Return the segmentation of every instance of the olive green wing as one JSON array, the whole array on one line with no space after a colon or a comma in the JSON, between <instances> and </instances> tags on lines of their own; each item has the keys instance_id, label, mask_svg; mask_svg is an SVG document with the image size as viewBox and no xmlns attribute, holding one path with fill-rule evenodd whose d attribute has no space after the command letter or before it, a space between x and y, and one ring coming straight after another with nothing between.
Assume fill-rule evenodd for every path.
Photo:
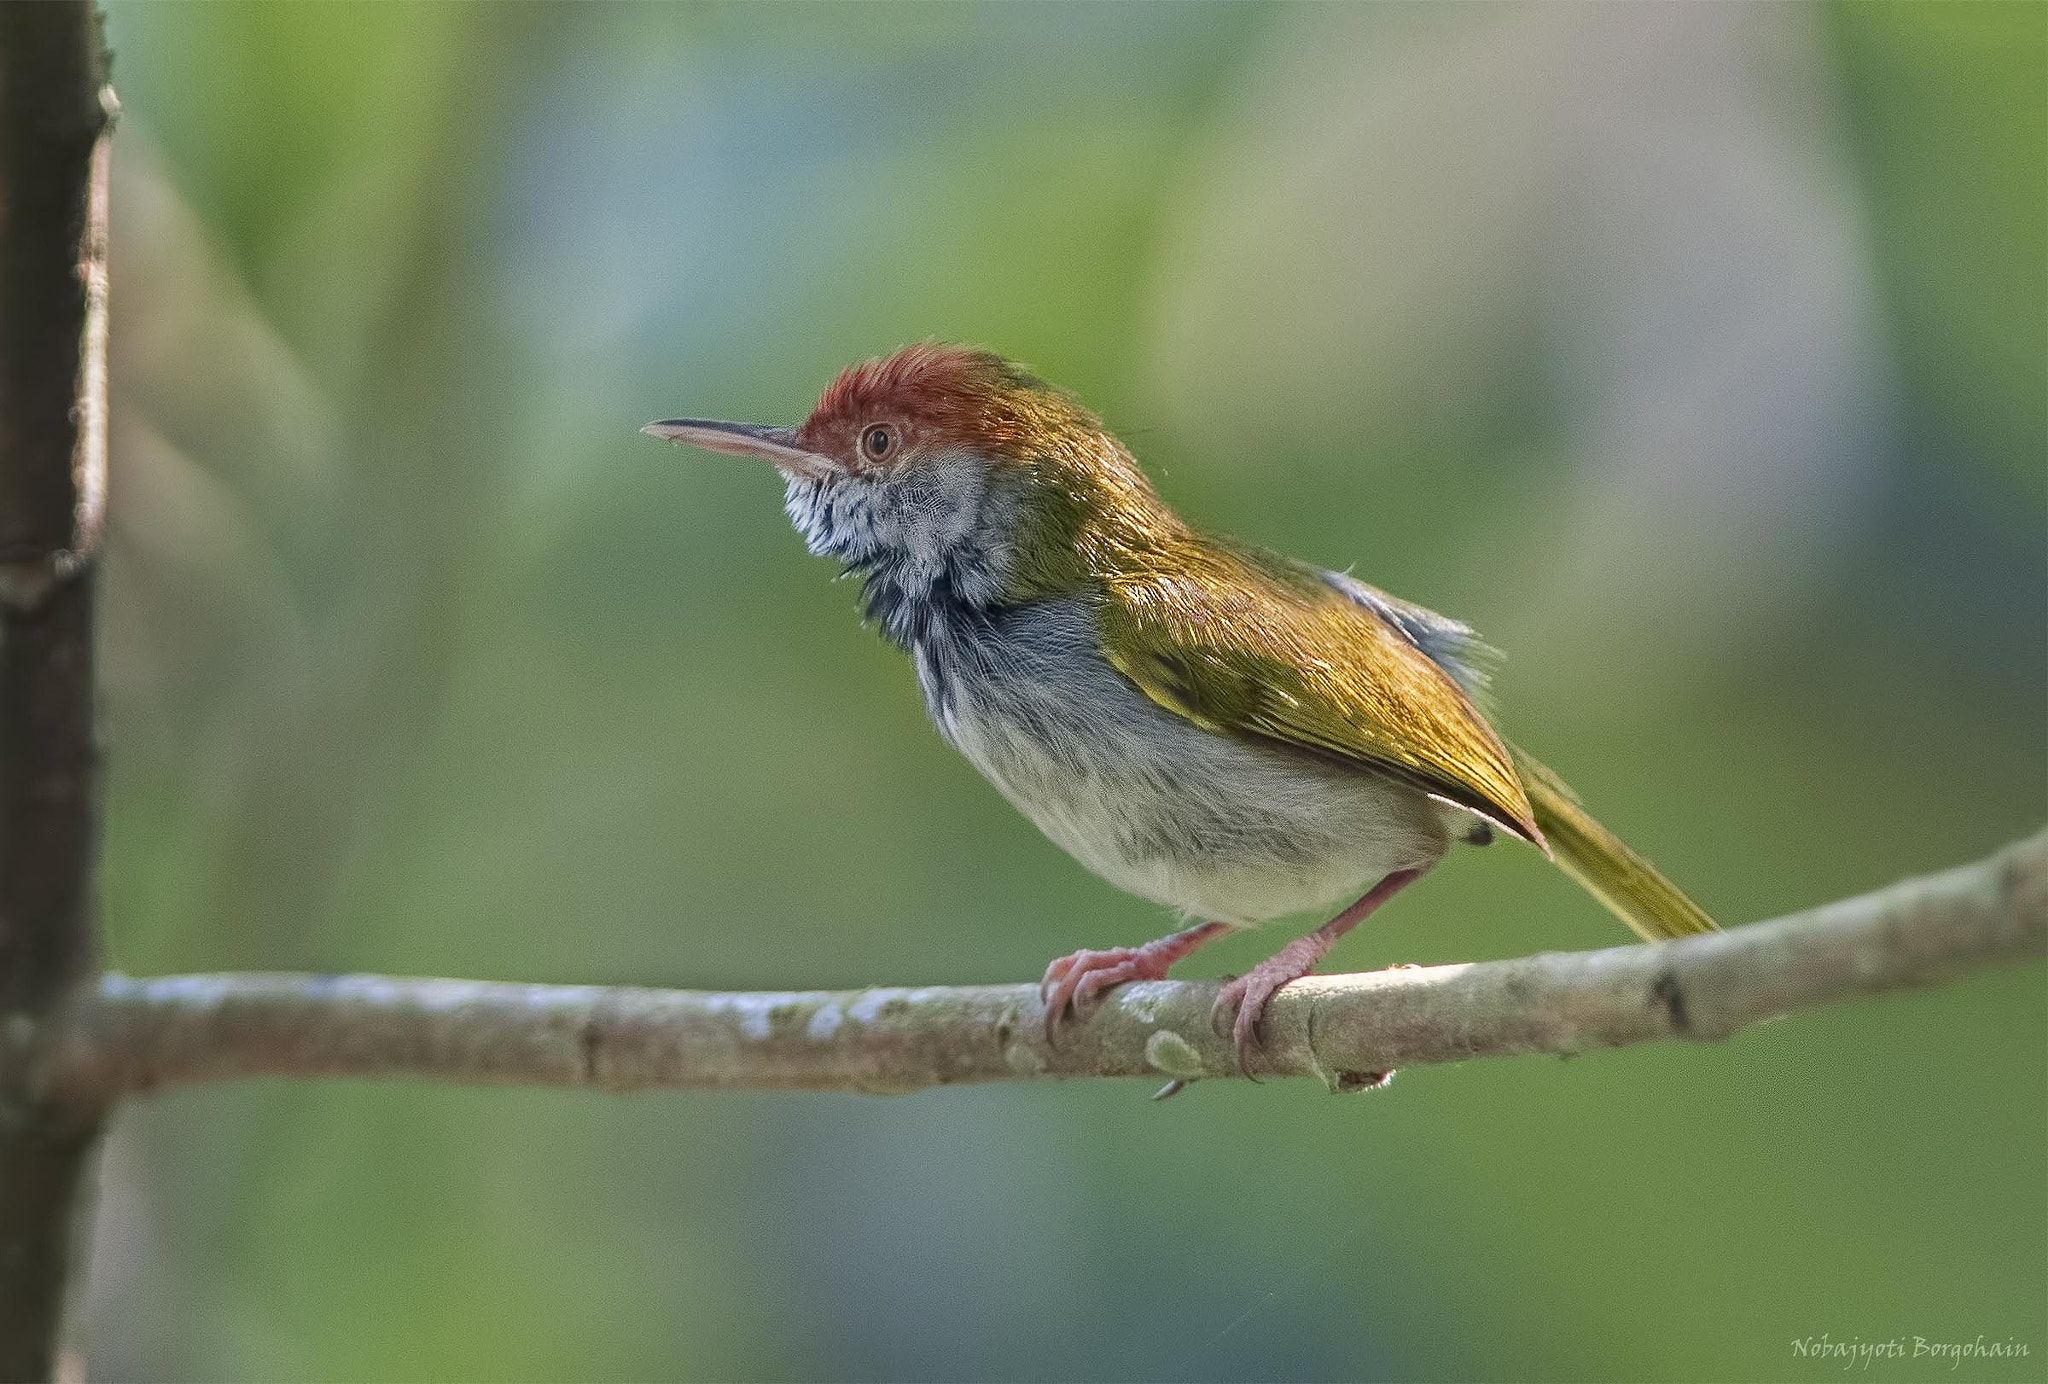
<instances>
[{"instance_id":1,"label":"olive green wing","mask_svg":"<svg viewBox=\"0 0 2048 1384\"><path fill-rule=\"evenodd\" d=\"M1155 703L1206 730L1294 747L1339 762L1393 775L1432 795L1468 809L1541 847L1544 840L1509 753L1465 692L1400 627L1334 588L1319 572L1278 557L1197 540L1144 564L1146 570L1106 576L1098 621L1108 660Z\"/></svg>"}]
</instances>

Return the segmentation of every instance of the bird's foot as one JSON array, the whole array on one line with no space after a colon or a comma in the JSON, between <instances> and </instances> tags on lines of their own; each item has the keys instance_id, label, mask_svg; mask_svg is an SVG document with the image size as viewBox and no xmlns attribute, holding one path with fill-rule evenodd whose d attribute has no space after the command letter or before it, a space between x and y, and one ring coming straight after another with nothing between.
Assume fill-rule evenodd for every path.
<instances>
[{"instance_id":1,"label":"bird's foot","mask_svg":"<svg viewBox=\"0 0 2048 1384\"><path fill-rule=\"evenodd\" d=\"M1320 928L1290 943L1242 977L1228 981L1220 991L1212 1011L1212 1023L1219 1035L1228 1027L1241 1073L1250 1078L1250 1057L1262 1043L1260 1026L1267 1003L1281 987L1308 974L1343 935L1383 903L1420 876L1423 870L1413 869L1391 873L1360 898Z\"/></svg>"},{"instance_id":2,"label":"bird's foot","mask_svg":"<svg viewBox=\"0 0 2048 1384\"><path fill-rule=\"evenodd\" d=\"M1320 958L1320 954L1304 955L1308 950L1291 944L1242 976L1227 981L1220 989L1212 1011L1212 1025L1220 1035L1227 1032L1233 1043L1240 1072L1251 1078L1251 1056L1263 1043L1262 1021L1266 1006L1274 993L1289 983L1307 974Z\"/></svg>"},{"instance_id":3,"label":"bird's foot","mask_svg":"<svg viewBox=\"0 0 2048 1384\"><path fill-rule=\"evenodd\" d=\"M1212 1027L1220 1035L1227 1031L1232 1040L1241 1074L1253 1079L1248 1062L1254 1050L1263 1045L1263 1012L1272 995L1289 983L1308 974L1321 955L1307 956L1308 948L1293 956L1291 946L1262 963L1245 976L1226 980L1212 1008ZM1381 1071L1341 1073L1337 1089L1344 1092L1384 1088L1395 1077L1394 1069ZM1419 969L1418 963L1395 963L1386 970Z\"/></svg>"},{"instance_id":4,"label":"bird's foot","mask_svg":"<svg viewBox=\"0 0 2048 1384\"><path fill-rule=\"evenodd\" d=\"M1082 949L1049 964L1039 988L1046 1007L1045 1025L1048 1042L1054 1038L1060 1022L1077 1016L1105 990L1129 981L1165 979L1172 961L1147 947L1123 947L1100 950Z\"/></svg>"},{"instance_id":5,"label":"bird's foot","mask_svg":"<svg viewBox=\"0 0 2048 1384\"><path fill-rule=\"evenodd\" d=\"M1044 1030L1049 1043L1055 1040L1060 1023L1077 1016L1104 991L1129 981L1165 979L1171 966L1206 941L1226 930L1222 924L1201 924L1135 948L1084 949L1052 961L1041 980L1040 993L1045 1007Z\"/></svg>"}]
</instances>

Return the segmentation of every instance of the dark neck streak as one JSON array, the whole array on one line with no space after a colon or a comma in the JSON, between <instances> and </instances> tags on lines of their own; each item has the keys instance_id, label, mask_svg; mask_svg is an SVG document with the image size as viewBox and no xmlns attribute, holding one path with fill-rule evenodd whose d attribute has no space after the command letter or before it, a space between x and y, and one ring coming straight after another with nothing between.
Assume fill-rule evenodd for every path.
<instances>
[{"instance_id":1,"label":"dark neck streak","mask_svg":"<svg viewBox=\"0 0 2048 1384\"><path fill-rule=\"evenodd\" d=\"M937 574L918 570L912 562L894 554L863 562L849 563L846 571L863 579L863 614L891 642L918 657L985 632L1002 608L982 563L967 554L952 555Z\"/></svg>"}]
</instances>

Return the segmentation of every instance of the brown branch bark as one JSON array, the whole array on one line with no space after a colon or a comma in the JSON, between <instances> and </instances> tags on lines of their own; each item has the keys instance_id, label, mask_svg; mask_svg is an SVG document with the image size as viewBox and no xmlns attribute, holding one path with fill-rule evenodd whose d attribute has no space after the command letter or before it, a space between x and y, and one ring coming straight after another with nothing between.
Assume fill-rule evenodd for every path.
<instances>
[{"instance_id":1,"label":"brown branch bark","mask_svg":"<svg viewBox=\"0 0 2048 1384\"><path fill-rule=\"evenodd\" d=\"M24 1077L31 1069L24 1056L46 1042L50 1019L98 969L92 881L97 843L93 575L104 491L105 208L107 144L112 106L97 15L86 0L0 6L0 1380L51 1375L99 1112L78 1102L49 1100Z\"/></svg>"},{"instance_id":2,"label":"brown branch bark","mask_svg":"<svg viewBox=\"0 0 2048 1384\"><path fill-rule=\"evenodd\" d=\"M1229 1045L1209 1029L1213 982L1155 982L1124 986L1050 1045L1034 985L1006 985L796 993L710 993L380 977L234 974L135 979L112 975L79 1001L42 1073L49 1091L95 1106L124 1094L253 1076L402 1077L595 1089L781 1088L892 1093L963 1082L1072 1077L1214 1078L1238 1075ZM2048 953L2048 831L1986 860L1795 915L1674 943L1302 980L1273 999L1259 1076L1317 1076L1336 1091L1367 1084L1366 1075L1402 1066L1525 1053L1568 1054L1659 1039L1719 1040L1754 1022L1857 996L1937 982L1971 969Z\"/></svg>"}]
</instances>

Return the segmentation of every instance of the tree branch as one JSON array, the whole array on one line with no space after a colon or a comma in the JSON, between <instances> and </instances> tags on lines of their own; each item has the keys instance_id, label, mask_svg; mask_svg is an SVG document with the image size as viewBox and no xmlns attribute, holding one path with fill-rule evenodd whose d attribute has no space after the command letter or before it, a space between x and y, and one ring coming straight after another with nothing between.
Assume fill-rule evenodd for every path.
<instances>
[{"instance_id":1,"label":"tree branch","mask_svg":"<svg viewBox=\"0 0 2048 1384\"><path fill-rule=\"evenodd\" d=\"M1214 982L1127 984L1048 1045L1036 986L1006 985L796 993L718 993L356 976L234 975L108 978L76 1003L64 1040L41 1067L50 1094L98 1104L123 1094L252 1076L405 1077L607 1090L753 1088L902 1092L951 1083L1083 1076L1194 1079L1237 1075L1229 1045L1208 1027ZM2048 830L1983 861L1785 918L1667 944L1307 979L1285 988L1270 1005L1260 1076L1317 1076L1339 1091L1395 1067L1521 1053L1563 1054L1661 1039L1717 1040L1760 1020L1856 996L1937 982L1971 969L2048 954Z\"/></svg>"},{"instance_id":2,"label":"tree branch","mask_svg":"<svg viewBox=\"0 0 2048 1384\"><path fill-rule=\"evenodd\" d=\"M92 566L100 532L104 483L104 385L107 132L113 111L97 17L87 0L0 7L0 1379L44 1378L51 1373L76 1238L79 1195L98 1128L97 1110L48 1099L24 1080L21 1056L46 1041L50 1018L99 964L92 889L98 826Z\"/></svg>"}]
</instances>

